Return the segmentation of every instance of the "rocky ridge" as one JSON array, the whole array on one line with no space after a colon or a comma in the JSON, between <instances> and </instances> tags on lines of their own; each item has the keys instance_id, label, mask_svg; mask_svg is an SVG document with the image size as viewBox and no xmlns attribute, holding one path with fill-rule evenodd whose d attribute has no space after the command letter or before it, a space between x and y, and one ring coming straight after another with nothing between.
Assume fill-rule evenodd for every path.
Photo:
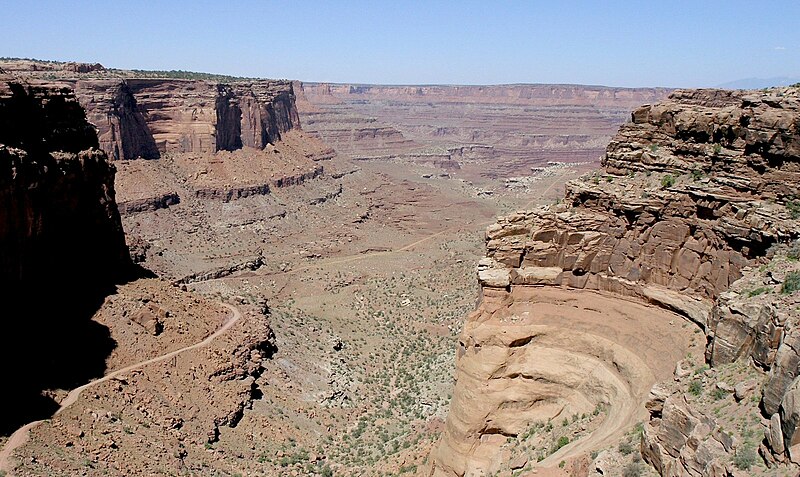
<instances>
[{"instance_id":1,"label":"rocky ridge","mask_svg":"<svg viewBox=\"0 0 800 477\"><path fill-rule=\"evenodd\" d=\"M795 294L768 293L768 304L748 303L749 293L735 293L740 280L753 280L754 268L772 266L780 246L800 238L799 202L800 192L800 102L795 87L757 92L705 90L677 91L663 102L638 108L609 144L600 171L567 184L565 198L560 205L508 215L487 229L487 255L478 266L478 278L483 290L483 301L462 332L457 391L441 447L434 457L432 475L462 475L482 460L473 453L488 432L486 417L457 411L472 402L479 388L459 389L464 377L490 365L475 358L486 354L477 348L494 338L476 334L501 309L514 306L517 295L544 294L547 287L576 293L591 290L651 303L686 317L700 327L707 337L706 358L714 367L747 357L769 376L761 392L761 412L769 424L769 436L761 452L770 463L796 458L796 382L798 357L791 332L798 317ZM713 434L715 417L693 408L674 390L676 397L656 399L642 442L643 456L663 475L732 475L737 469L731 462L743 443L726 435L700 451L692 429L704 422L703 437ZM490 362L502 369L511 365L518 347L534 346L538 338L507 342L517 328L500 327L498 332L509 333ZM770 276L777 291L798 266L792 261ZM547 384L538 384L529 400L549 402ZM578 404L567 401L563 408L583 412Z\"/></svg>"}]
</instances>

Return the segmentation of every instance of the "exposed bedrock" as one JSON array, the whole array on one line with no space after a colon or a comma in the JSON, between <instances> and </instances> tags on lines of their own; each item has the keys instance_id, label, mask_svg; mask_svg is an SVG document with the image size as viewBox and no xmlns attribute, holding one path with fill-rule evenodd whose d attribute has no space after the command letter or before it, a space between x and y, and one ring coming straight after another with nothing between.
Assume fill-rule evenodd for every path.
<instances>
[{"instance_id":1,"label":"exposed bedrock","mask_svg":"<svg viewBox=\"0 0 800 477\"><path fill-rule=\"evenodd\" d=\"M761 92L677 91L663 102L638 108L609 144L600 171L568 183L563 204L507 215L486 230L487 254L476 270L484 298L478 310L466 321L458 354L457 385L444 437L433 455L432 475L468 475L499 470L500 440L487 435L510 436L541 417L584 412L593 402L578 399L585 383L570 382L569 363L594 352L581 335L581 320L590 320L591 306L576 318L566 318L570 311L556 309L548 315L542 303L561 293L561 308L592 290L613 303L650 303L667 310L652 308L642 314L664 313L662 321L673 322L668 310L694 321L707 335L706 358L712 366L747 358L766 374L761 405L764 419L770 419L768 447L761 451L771 461L800 461L800 397L798 375L800 342L795 337L798 293L780 293L791 272L800 268L795 261L780 258L788 245L800 238L800 106L795 87ZM715 418L677 396L662 396L644 432L644 457L663 475L726 475L739 445L716 434ZM633 324L647 344L626 347L631 354L593 353L599 365L619 374L599 377L595 401L607 399L611 406L598 430L615 423L615 403L626 402L615 383L627 382L625 396L633 402L629 419L643 409L642 387L632 386L625 372L634 361L653 365L645 355L665 333L679 339L678 328L659 330L660 322ZM560 458L615 444L596 429L589 436L552 454ZM558 353L541 342L546 333L519 330L550 321L564 334ZM624 314L617 305L598 318L606 332ZM526 389L498 385L496 379L508 373L526 378ZM678 347L654 360L672 368L687 348ZM612 333L608 349L625 348L623 334ZM696 422L698 431L674 432L689 421ZM503 413L504 403L515 402L515 413ZM708 452L696 450L698 440L708 443ZM536 368L543 362L559 363L543 369ZM655 380L635 381L649 388ZM547 456L539 465L555 463ZM672 377L652 372L659 380ZM524 363L525 370L512 371Z\"/></svg>"},{"instance_id":2,"label":"exposed bedrock","mask_svg":"<svg viewBox=\"0 0 800 477\"><path fill-rule=\"evenodd\" d=\"M0 419L0 433L12 429L18 424L53 409L54 403L40 395L41 389L66 388L103 373L105 357L114 346L104 328L88 321L113 283L130 271L130 261L114 193L114 168L103 151L97 149L97 138L72 90L64 85L25 83L5 78L0 81L0 285L3 289L4 329L1 340L3 375L15 389L5 397L11 401Z\"/></svg>"},{"instance_id":3,"label":"exposed bedrock","mask_svg":"<svg viewBox=\"0 0 800 477\"><path fill-rule=\"evenodd\" d=\"M266 80L247 83L222 84L203 81L160 79L111 79L107 80L81 80L74 83L77 97L88 113L88 119L96 128L100 147L114 160L154 159L165 153L233 151L247 147L263 149L266 145L280 140L282 134L300 125L291 82Z\"/></svg>"}]
</instances>

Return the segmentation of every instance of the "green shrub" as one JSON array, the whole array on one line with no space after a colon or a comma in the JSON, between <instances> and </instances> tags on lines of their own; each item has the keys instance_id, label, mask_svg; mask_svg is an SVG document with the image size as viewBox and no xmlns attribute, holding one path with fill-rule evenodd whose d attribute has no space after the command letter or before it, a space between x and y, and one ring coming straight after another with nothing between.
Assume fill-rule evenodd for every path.
<instances>
[{"instance_id":1,"label":"green shrub","mask_svg":"<svg viewBox=\"0 0 800 477\"><path fill-rule=\"evenodd\" d=\"M675 184L675 177L670 174L667 174L663 176L661 180L661 184L662 188L666 188L671 187Z\"/></svg>"},{"instance_id":2,"label":"green shrub","mask_svg":"<svg viewBox=\"0 0 800 477\"><path fill-rule=\"evenodd\" d=\"M756 462L758 458L756 451L751 444L745 443L741 448L737 449L733 461L734 465L741 470L749 470Z\"/></svg>"},{"instance_id":3,"label":"green shrub","mask_svg":"<svg viewBox=\"0 0 800 477\"><path fill-rule=\"evenodd\" d=\"M759 287L753 290L752 290L747 293L748 297L754 297L765 293L769 291L771 289L768 287Z\"/></svg>"},{"instance_id":4,"label":"green shrub","mask_svg":"<svg viewBox=\"0 0 800 477\"><path fill-rule=\"evenodd\" d=\"M554 446L551 453L554 453L569 443L569 439L567 436L563 436L558 439L558 440Z\"/></svg>"},{"instance_id":5,"label":"green shrub","mask_svg":"<svg viewBox=\"0 0 800 477\"><path fill-rule=\"evenodd\" d=\"M693 181L697 181L701 179L705 176L705 173L700 169L696 169L692 170L691 175Z\"/></svg>"},{"instance_id":6,"label":"green shrub","mask_svg":"<svg viewBox=\"0 0 800 477\"><path fill-rule=\"evenodd\" d=\"M702 385L701 381L697 380L693 380L689 385L688 392L693 395L695 396L699 396L702 392Z\"/></svg>"},{"instance_id":7,"label":"green shrub","mask_svg":"<svg viewBox=\"0 0 800 477\"><path fill-rule=\"evenodd\" d=\"M787 253L787 257L791 260L800 260L800 241L796 241L790 245L788 250Z\"/></svg>"},{"instance_id":8,"label":"green shrub","mask_svg":"<svg viewBox=\"0 0 800 477\"><path fill-rule=\"evenodd\" d=\"M783 284L781 288L781 294L790 294L796 291L800 290L800 271L795 271L787 273Z\"/></svg>"},{"instance_id":9,"label":"green shrub","mask_svg":"<svg viewBox=\"0 0 800 477\"><path fill-rule=\"evenodd\" d=\"M796 219L800 218L800 200L794 200L786 203L786 208L787 208L792 219Z\"/></svg>"},{"instance_id":10,"label":"green shrub","mask_svg":"<svg viewBox=\"0 0 800 477\"><path fill-rule=\"evenodd\" d=\"M723 147L719 144L715 144L713 148L715 154L719 154L721 152L722 148Z\"/></svg>"},{"instance_id":11,"label":"green shrub","mask_svg":"<svg viewBox=\"0 0 800 477\"><path fill-rule=\"evenodd\" d=\"M624 441L619 443L618 449L620 453L624 455L628 455L632 453L634 449L631 443L627 441Z\"/></svg>"},{"instance_id":12,"label":"green shrub","mask_svg":"<svg viewBox=\"0 0 800 477\"><path fill-rule=\"evenodd\" d=\"M720 400L725 398L728 394L727 392L719 388L717 388L712 392L712 397L716 400Z\"/></svg>"}]
</instances>

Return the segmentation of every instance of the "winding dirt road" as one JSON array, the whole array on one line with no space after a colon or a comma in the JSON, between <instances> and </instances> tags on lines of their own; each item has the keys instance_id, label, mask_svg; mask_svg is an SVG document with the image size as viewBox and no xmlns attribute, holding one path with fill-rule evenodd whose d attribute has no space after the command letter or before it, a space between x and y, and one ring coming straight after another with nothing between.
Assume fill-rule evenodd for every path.
<instances>
[{"instance_id":1,"label":"winding dirt road","mask_svg":"<svg viewBox=\"0 0 800 477\"><path fill-rule=\"evenodd\" d=\"M72 390L60 404L59 409L55 412L54 416L60 413L75 402L84 390L140 367L164 361L187 351L206 347L216 338L225 333L241 319L242 315L238 308L230 304L220 303L231 311L232 315L219 329L201 341L186 347L122 368ZM45 420L39 420L27 424L13 433L8 440L0 453L0 471L6 471L8 476L12 475L9 466L9 459L14 450L26 443L29 437L29 431Z\"/></svg>"}]
</instances>

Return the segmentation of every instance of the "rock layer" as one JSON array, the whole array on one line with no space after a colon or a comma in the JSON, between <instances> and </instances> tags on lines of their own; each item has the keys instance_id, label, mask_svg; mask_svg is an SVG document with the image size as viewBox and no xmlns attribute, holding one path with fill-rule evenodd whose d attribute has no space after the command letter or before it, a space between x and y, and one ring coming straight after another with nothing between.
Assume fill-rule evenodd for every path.
<instances>
[{"instance_id":1,"label":"rock layer","mask_svg":"<svg viewBox=\"0 0 800 477\"><path fill-rule=\"evenodd\" d=\"M94 132L72 91L65 87L19 83L11 79L0 81L0 200L5 205L0 215L0 277L4 283L35 283L45 280L55 283L70 276L78 269L91 272L87 275L97 278L114 276L129 262L119 215L114 198L114 169L103 152L96 149L98 145Z\"/></svg>"},{"instance_id":2,"label":"rock layer","mask_svg":"<svg viewBox=\"0 0 800 477\"><path fill-rule=\"evenodd\" d=\"M157 79L106 79L100 80L81 80L74 83L77 97L88 112L88 118L96 128L101 148L116 161L139 158L154 159L165 153L233 151L247 147L262 149L268 144L277 142L283 133L299 126L300 122L294 102L294 94L291 82L266 80L247 83L222 84L204 81Z\"/></svg>"},{"instance_id":3,"label":"rock layer","mask_svg":"<svg viewBox=\"0 0 800 477\"><path fill-rule=\"evenodd\" d=\"M23 82L9 78L0 78L0 277L5 311L4 328L0 345L3 377L15 385L7 397L8 406L0 419L0 433L15 429L17 425L52 410L53 402L40 394L43 389L66 388L102 373L105 356L113 345L101 328L86 321L113 283L130 272L131 264L115 199L114 184L115 169L103 151L99 150L96 136L72 90L64 85Z\"/></svg>"},{"instance_id":4,"label":"rock layer","mask_svg":"<svg viewBox=\"0 0 800 477\"><path fill-rule=\"evenodd\" d=\"M679 313L698 324L708 334L710 362L729 362L741 356L752 356L757 364L771 370L762 405L767 415L778 419L782 441L775 448L792 448L798 421L794 393L798 357L786 316L774 304L748 305L733 302L726 292L752 266L765 263L777 244L792 242L800 236L796 197L800 197L800 105L797 88L760 92L733 92L712 90L678 91L663 102L638 108L610 143L602 162L603 170L567 184L564 204L505 216L487 229L487 256L477 267L484 298L477 312L468 319L460 342L471 347L493 341L505 351L489 360L459 350L457 389L441 448L434 455L432 475L466 475L487 465L481 453L481 422L489 423L492 412L463 413L476 405L481 394L494 376L467 370L505 369L517 362L514 348L534 346L530 340L504 343L514 328L500 328L478 340L476 333L482 322L495 319L498 293L514 306L515 296L550 292L521 290L544 286L599 291L640 299ZM669 448L655 444L679 424L676 419L697 414L672 398L655 413L645 435L646 458L664 475L699 475L710 468L702 452L687 454L681 450L695 436L690 428L681 434L685 438ZM548 402L548 383L538 378L540 384L531 388L525 402ZM714 429L713 422L702 429L703 437ZM502 399L517 401L507 393Z\"/></svg>"}]
</instances>

